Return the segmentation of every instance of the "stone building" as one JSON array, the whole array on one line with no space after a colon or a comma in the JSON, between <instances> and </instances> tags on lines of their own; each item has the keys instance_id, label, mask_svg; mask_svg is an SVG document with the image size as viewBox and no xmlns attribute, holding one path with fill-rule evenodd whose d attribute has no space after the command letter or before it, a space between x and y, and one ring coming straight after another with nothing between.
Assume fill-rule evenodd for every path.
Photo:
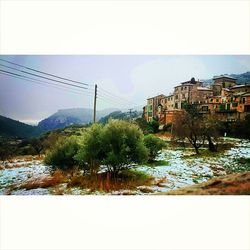
<instances>
[{"instance_id":1,"label":"stone building","mask_svg":"<svg viewBox=\"0 0 250 250\"><path fill-rule=\"evenodd\" d=\"M151 122L154 119L158 119L162 117L159 117L159 113L163 112L165 104L165 100L166 96L162 94L155 96L147 99L147 104L144 110L145 110L145 115L147 122Z\"/></svg>"}]
</instances>

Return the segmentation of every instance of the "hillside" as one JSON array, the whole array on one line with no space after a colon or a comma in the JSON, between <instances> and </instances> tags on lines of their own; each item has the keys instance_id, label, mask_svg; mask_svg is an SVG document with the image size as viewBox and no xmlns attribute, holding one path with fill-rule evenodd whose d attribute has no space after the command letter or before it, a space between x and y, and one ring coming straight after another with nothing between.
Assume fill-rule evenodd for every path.
<instances>
[{"instance_id":1,"label":"hillside","mask_svg":"<svg viewBox=\"0 0 250 250\"><path fill-rule=\"evenodd\" d=\"M44 130L50 130L59 128L63 128L75 124L87 124L93 121L93 110L91 109L79 108L73 108L71 109L65 109L59 110L55 113L47 118L39 122L38 127ZM102 117L103 117L116 110L114 109L105 109L100 111L99 112L98 110L96 115L98 120Z\"/></svg>"},{"instance_id":2,"label":"hillside","mask_svg":"<svg viewBox=\"0 0 250 250\"><path fill-rule=\"evenodd\" d=\"M28 125L24 123L2 116L0 116L0 136L5 137L10 137L27 138L39 135L43 132L42 129L39 128L34 126Z\"/></svg>"},{"instance_id":3,"label":"hillside","mask_svg":"<svg viewBox=\"0 0 250 250\"><path fill-rule=\"evenodd\" d=\"M237 79L237 84L243 84L247 83L250 84L250 73L249 71L241 74L230 74L228 75ZM212 79L205 79L207 80L203 80L205 86L206 85L209 85L214 82L213 81Z\"/></svg>"},{"instance_id":4,"label":"hillside","mask_svg":"<svg viewBox=\"0 0 250 250\"><path fill-rule=\"evenodd\" d=\"M108 121L110 118L115 119L126 119L126 120L130 119L130 114L129 112L115 111L111 113L106 116L102 117L99 121L100 123L104 123L108 122ZM140 112L136 111L132 111L134 112L131 112L131 119L141 117L142 113L142 111Z\"/></svg>"}]
</instances>

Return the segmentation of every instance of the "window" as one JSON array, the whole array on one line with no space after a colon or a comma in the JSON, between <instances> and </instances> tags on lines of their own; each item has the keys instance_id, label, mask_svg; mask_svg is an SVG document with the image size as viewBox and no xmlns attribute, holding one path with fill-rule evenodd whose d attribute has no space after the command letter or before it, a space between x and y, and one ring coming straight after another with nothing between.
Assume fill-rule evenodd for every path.
<instances>
[{"instance_id":1,"label":"window","mask_svg":"<svg viewBox=\"0 0 250 250\"><path fill-rule=\"evenodd\" d=\"M202 111L208 111L208 106L202 106Z\"/></svg>"},{"instance_id":2,"label":"window","mask_svg":"<svg viewBox=\"0 0 250 250\"><path fill-rule=\"evenodd\" d=\"M183 87L181 87L181 92L183 89Z\"/></svg>"},{"instance_id":3,"label":"window","mask_svg":"<svg viewBox=\"0 0 250 250\"><path fill-rule=\"evenodd\" d=\"M243 98L242 101L243 105L245 102L245 98Z\"/></svg>"},{"instance_id":4,"label":"window","mask_svg":"<svg viewBox=\"0 0 250 250\"><path fill-rule=\"evenodd\" d=\"M176 94L175 99L178 99L178 95L177 96Z\"/></svg>"},{"instance_id":5,"label":"window","mask_svg":"<svg viewBox=\"0 0 250 250\"><path fill-rule=\"evenodd\" d=\"M210 101L213 102L213 98L211 98Z\"/></svg>"}]
</instances>

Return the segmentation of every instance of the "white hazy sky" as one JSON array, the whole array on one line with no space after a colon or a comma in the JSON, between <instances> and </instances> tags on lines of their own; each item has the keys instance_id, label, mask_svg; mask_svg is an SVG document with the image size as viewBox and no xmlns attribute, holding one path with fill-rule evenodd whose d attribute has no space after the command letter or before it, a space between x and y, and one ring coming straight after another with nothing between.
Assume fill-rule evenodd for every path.
<instances>
[{"instance_id":1,"label":"white hazy sky","mask_svg":"<svg viewBox=\"0 0 250 250\"><path fill-rule=\"evenodd\" d=\"M124 109L145 104L147 97L162 93L166 95L173 91L174 86L181 82L189 80L193 77L197 79L208 79L221 74L243 73L250 70L250 56L236 55L182 56L163 56L159 55L153 56L130 55L94 56L89 55L85 56L77 56L29 55L7 56L0 56L0 59L11 61L29 67L75 80L88 83L91 85L87 91L81 90L83 94L78 94L72 93L67 90L63 90L21 79L14 78L0 73L0 114L14 119L26 121L37 121L47 117L59 109L81 107L92 108L93 104L93 89L92 84L97 84L101 88L112 93L121 98L107 98L107 95L100 92L97 104L97 109L100 110L106 108L120 108ZM19 74L24 74L0 65L0 69L10 71ZM16 66L0 61L3 65L25 70ZM120 101L124 99L133 103Z\"/></svg>"}]
</instances>

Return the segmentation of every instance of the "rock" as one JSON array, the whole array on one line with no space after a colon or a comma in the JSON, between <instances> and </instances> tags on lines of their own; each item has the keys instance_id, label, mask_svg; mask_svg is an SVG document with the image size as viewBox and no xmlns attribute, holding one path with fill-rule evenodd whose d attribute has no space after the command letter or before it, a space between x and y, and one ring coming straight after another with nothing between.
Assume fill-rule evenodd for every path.
<instances>
[{"instance_id":1,"label":"rock","mask_svg":"<svg viewBox=\"0 0 250 250\"><path fill-rule=\"evenodd\" d=\"M152 193L153 192L152 188L151 188L147 186L140 186L136 188L138 189L138 190L144 193Z\"/></svg>"}]
</instances>

